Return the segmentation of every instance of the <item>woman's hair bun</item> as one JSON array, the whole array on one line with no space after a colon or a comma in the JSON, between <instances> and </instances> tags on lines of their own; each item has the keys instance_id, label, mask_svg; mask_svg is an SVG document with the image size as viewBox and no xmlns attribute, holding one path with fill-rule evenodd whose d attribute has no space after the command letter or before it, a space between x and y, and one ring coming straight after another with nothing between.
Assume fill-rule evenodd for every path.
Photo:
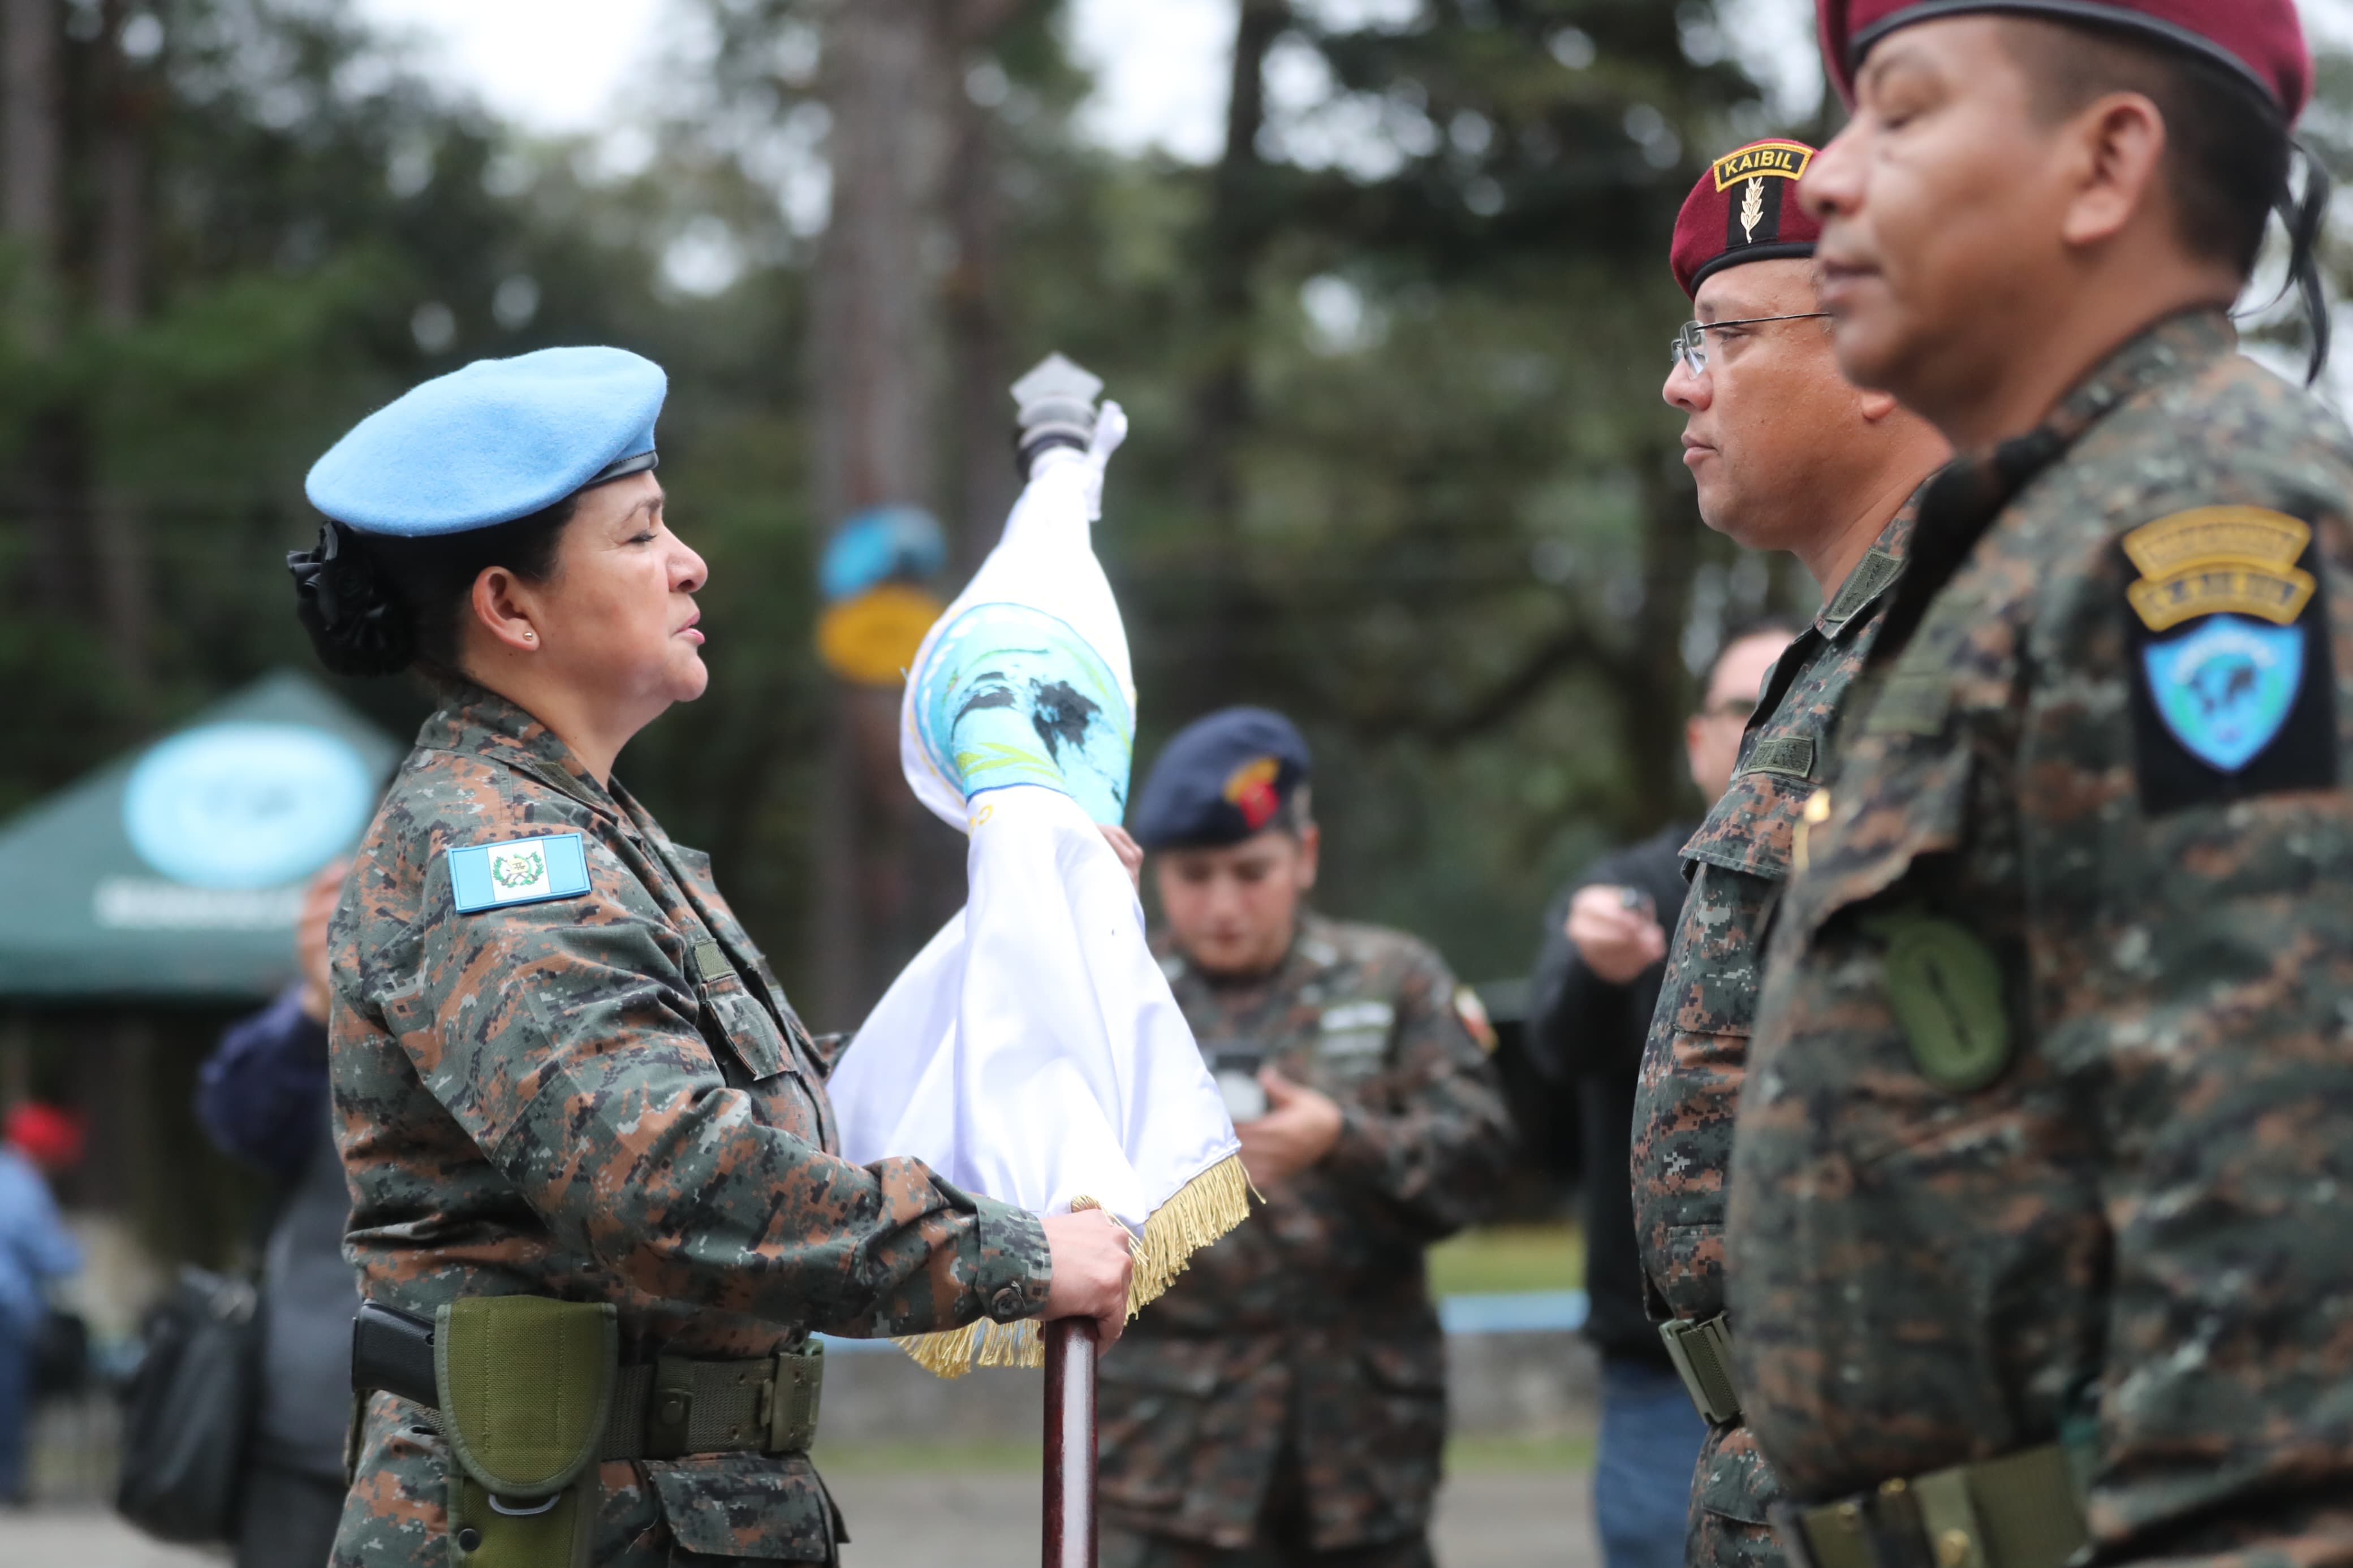
<instances>
[{"instance_id":1,"label":"woman's hair bun","mask_svg":"<svg viewBox=\"0 0 2353 1568\"><path fill-rule=\"evenodd\" d=\"M286 563L295 584L297 616L310 636L322 662L335 674L364 677L391 675L407 668L417 656L415 618L356 540L342 524L330 521L322 524L319 543L311 551L290 552Z\"/></svg>"}]
</instances>

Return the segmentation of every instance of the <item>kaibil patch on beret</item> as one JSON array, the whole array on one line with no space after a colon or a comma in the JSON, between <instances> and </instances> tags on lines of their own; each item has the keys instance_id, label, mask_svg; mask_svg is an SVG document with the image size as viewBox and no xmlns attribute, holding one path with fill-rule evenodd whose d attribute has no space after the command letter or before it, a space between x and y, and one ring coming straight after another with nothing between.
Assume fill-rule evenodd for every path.
<instances>
[{"instance_id":1,"label":"kaibil patch on beret","mask_svg":"<svg viewBox=\"0 0 2353 1568\"><path fill-rule=\"evenodd\" d=\"M1965 14L2003 12L2116 28L2172 44L2223 65L2263 90L2292 125L2308 103L2314 78L2313 60L2294 0L1817 0L1821 38L1829 73L1845 102L1853 103L1855 77L1871 47L1890 33L1912 24Z\"/></svg>"},{"instance_id":2,"label":"kaibil patch on beret","mask_svg":"<svg viewBox=\"0 0 2353 1568\"><path fill-rule=\"evenodd\" d=\"M1671 253L1672 269L1686 294L1694 296L1708 277L1728 267L1755 261L1812 257L1820 227L1802 211L1796 198L1796 187L1817 151L1806 143L1787 140L1767 140L1748 144L1716 159L1691 193L1678 216Z\"/></svg>"},{"instance_id":3,"label":"kaibil patch on beret","mask_svg":"<svg viewBox=\"0 0 2353 1568\"><path fill-rule=\"evenodd\" d=\"M459 533L529 516L587 487L655 468L655 426L666 396L667 376L659 365L635 353L606 346L548 349L510 359L480 361L418 386L362 421L318 460L306 478L306 494L321 513L359 532L410 537Z\"/></svg>"},{"instance_id":4,"label":"kaibil patch on beret","mask_svg":"<svg viewBox=\"0 0 2353 1568\"><path fill-rule=\"evenodd\" d=\"M1181 730L1162 751L1135 801L1134 836L1144 848L1214 847L1242 842L1268 827L1310 773L1308 747L1294 725L1281 714L1262 708L1237 707L1213 712Z\"/></svg>"}]
</instances>

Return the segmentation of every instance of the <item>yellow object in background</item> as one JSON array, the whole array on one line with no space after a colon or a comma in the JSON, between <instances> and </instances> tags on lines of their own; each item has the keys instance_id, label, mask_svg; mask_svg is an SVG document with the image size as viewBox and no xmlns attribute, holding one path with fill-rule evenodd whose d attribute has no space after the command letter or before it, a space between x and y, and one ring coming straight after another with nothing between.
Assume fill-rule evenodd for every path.
<instances>
[{"instance_id":1,"label":"yellow object in background","mask_svg":"<svg viewBox=\"0 0 2353 1568\"><path fill-rule=\"evenodd\" d=\"M819 620L816 639L819 656L829 670L845 680L872 686L898 685L944 607L932 593L902 584L884 584L828 607Z\"/></svg>"}]
</instances>

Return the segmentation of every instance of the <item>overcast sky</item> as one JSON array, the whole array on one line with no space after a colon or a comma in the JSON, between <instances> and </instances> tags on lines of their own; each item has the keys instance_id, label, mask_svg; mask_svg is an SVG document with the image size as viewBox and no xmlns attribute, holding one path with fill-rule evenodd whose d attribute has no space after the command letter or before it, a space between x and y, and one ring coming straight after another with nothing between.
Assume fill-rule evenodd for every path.
<instances>
[{"instance_id":1,"label":"overcast sky","mask_svg":"<svg viewBox=\"0 0 2353 1568\"><path fill-rule=\"evenodd\" d=\"M482 96L494 110L535 128L554 132L588 132L609 121L618 106L659 93L660 84L643 76L664 54L663 26L680 0L355 0L364 15L414 33L432 63ZM1235 0L1072 0L1070 31L1078 56L1097 71L1099 89L1083 119L1089 132L1123 150L1155 144L1194 160L1208 160L1219 151ZM1803 103L1819 91L1820 73L1812 39L1813 0L1720 0L1735 52L1760 68L1785 100ZM2306 17L2334 37L2353 40L2353 0L2304 0ZM1411 15L1415 0L1304 0L1336 16Z\"/></svg>"},{"instance_id":2,"label":"overcast sky","mask_svg":"<svg viewBox=\"0 0 2353 1568\"><path fill-rule=\"evenodd\" d=\"M662 55L663 26L678 0L355 0L363 15L413 35L427 61L455 82L479 92L496 112L551 132L589 131L609 120L617 106L659 89L638 75ZM1072 0L1070 26L1075 52L1098 74L1099 89L1083 120L1090 132L1124 150L1155 144L1198 161L1214 157L1219 146L1234 0ZM1808 37L1811 0L1725 0L1740 43L1771 54L1800 83L1816 79ZM1412 0L1312 0L1336 15L1411 15Z\"/></svg>"}]
</instances>

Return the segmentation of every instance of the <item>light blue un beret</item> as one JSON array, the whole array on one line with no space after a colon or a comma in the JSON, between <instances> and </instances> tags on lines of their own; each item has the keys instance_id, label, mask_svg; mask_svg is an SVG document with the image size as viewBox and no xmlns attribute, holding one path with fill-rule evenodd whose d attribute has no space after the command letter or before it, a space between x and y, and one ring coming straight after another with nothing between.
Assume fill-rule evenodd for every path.
<instances>
[{"instance_id":1,"label":"light blue un beret","mask_svg":"<svg viewBox=\"0 0 2353 1568\"><path fill-rule=\"evenodd\" d=\"M609 347L553 348L505 360L482 360L418 386L362 421L318 460L306 478L306 494L320 512L359 532L415 537L457 533L524 518L586 487L655 468L655 425L666 397L667 376L659 366L635 353Z\"/></svg>"}]
</instances>

